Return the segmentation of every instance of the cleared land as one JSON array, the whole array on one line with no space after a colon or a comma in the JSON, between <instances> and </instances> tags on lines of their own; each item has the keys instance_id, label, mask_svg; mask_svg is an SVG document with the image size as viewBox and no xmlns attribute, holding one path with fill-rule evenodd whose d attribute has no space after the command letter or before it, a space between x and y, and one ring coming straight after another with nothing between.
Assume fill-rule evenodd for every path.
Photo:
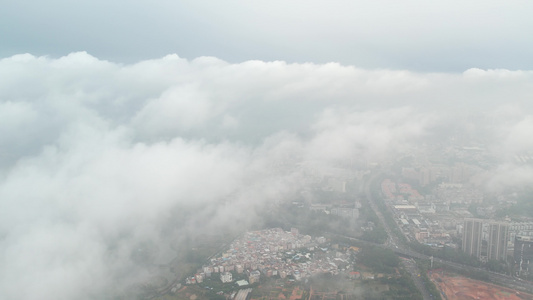
<instances>
[{"instance_id":1,"label":"cleared land","mask_svg":"<svg viewBox=\"0 0 533 300\"><path fill-rule=\"evenodd\" d=\"M444 272L432 272L430 275L431 280L435 283L441 292L445 295L445 299L452 300L465 300L472 299L495 300L525 300L523 299L533 300L533 295L520 292L507 288L491 284Z\"/></svg>"}]
</instances>

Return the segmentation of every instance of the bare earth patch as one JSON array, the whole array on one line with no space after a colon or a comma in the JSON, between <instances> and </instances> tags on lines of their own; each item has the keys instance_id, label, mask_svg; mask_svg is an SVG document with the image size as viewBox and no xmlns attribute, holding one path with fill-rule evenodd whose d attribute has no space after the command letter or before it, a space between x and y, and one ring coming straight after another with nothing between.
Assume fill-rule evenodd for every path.
<instances>
[{"instance_id":1,"label":"bare earth patch","mask_svg":"<svg viewBox=\"0 0 533 300\"><path fill-rule=\"evenodd\" d=\"M467 300L471 299L494 300L533 300L533 295L520 292L511 289L456 275L444 272L432 272L430 275L431 280L435 283L441 292L445 294L445 299L450 300Z\"/></svg>"}]
</instances>

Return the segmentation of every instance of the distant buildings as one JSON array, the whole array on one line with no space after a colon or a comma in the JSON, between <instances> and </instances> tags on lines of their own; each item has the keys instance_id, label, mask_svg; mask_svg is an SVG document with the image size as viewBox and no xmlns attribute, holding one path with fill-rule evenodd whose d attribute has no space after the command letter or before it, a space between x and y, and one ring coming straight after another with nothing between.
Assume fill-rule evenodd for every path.
<instances>
[{"instance_id":1,"label":"distant buildings","mask_svg":"<svg viewBox=\"0 0 533 300\"><path fill-rule=\"evenodd\" d=\"M357 219L359 216L359 211L358 209L350 208L335 208L331 209L331 214L334 215L335 215L348 218L353 218Z\"/></svg>"},{"instance_id":2,"label":"distant buildings","mask_svg":"<svg viewBox=\"0 0 533 300\"><path fill-rule=\"evenodd\" d=\"M322 244L326 242L326 238L324 237L320 237L316 238L316 240L318 244Z\"/></svg>"},{"instance_id":3,"label":"distant buildings","mask_svg":"<svg viewBox=\"0 0 533 300\"><path fill-rule=\"evenodd\" d=\"M345 193L346 191L346 181L341 180L337 178L329 178L325 190L336 191L334 192Z\"/></svg>"}]
</instances>

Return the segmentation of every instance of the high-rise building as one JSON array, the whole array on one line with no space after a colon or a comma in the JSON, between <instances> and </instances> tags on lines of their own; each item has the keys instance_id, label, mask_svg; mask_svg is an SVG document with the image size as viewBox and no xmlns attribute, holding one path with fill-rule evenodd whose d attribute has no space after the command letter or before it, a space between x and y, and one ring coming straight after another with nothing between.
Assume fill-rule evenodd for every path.
<instances>
[{"instance_id":1,"label":"high-rise building","mask_svg":"<svg viewBox=\"0 0 533 300\"><path fill-rule=\"evenodd\" d=\"M489 234L487 254L487 258L490 260L506 260L507 254L507 242L509 229L509 225L507 223L495 222L491 222L489 225Z\"/></svg>"},{"instance_id":2,"label":"high-rise building","mask_svg":"<svg viewBox=\"0 0 533 300\"><path fill-rule=\"evenodd\" d=\"M528 275L530 272L530 263L533 263L533 237L529 236L516 236L514 243L514 260L516 268L518 275Z\"/></svg>"},{"instance_id":3,"label":"high-rise building","mask_svg":"<svg viewBox=\"0 0 533 300\"><path fill-rule=\"evenodd\" d=\"M480 257L481 253L482 241L482 230L483 224L482 220L469 218L464 220L462 247L463 251L471 256Z\"/></svg>"}]
</instances>

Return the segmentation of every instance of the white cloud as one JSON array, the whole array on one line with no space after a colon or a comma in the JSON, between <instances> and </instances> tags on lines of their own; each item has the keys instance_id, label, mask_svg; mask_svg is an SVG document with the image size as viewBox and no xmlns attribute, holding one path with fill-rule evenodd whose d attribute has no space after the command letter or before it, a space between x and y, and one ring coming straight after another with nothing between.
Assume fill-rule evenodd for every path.
<instances>
[{"instance_id":1,"label":"white cloud","mask_svg":"<svg viewBox=\"0 0 533 300\"><path fill-rule=\"evenodd\" d=\"M179 87L172 88L164 92L159 98L149 100L146 105L140 110L132 120L137 130L148 136L155 136L163 134L172 136L181 130L187 130L194 127L203 125L209 118L212 113L211 103L207 97L196 89L191 87Z\"/></svg>"},{"instance_id":2,"label":"white cloud","mask_svg":"<svg viewBox=\"0 0 533 300\"><path fill-rule=\"evenodd\" d=\"M315 127L316 134L309 147L310 155L316 159L321 160L332 159L345 162L347 158L360 163L369 162L378 162L391 159L395 153L401 152L414 141L423 137L425 129L429 127L429 120L432 116L428 114L417 113L408 108L394 109L382 111L351 112L345 108L344 109L326 110L317 123Z\"/></svg>"},{"instance_id":3,"label":"white cloud","mask_svg":"<svg viewBox=\"0 0 533 300\"><path fill-rule=\"evenodd\" d=\"M297 163L309 161L335 165L353 159L359 162L384 160L433 134L434 129L462 119L453 115L460 109L461 116L497 111L500 107L508 107L506 115L487 128L476 122L454 124L460 128L471 126L470 131L489 130L493 137L507 129L506 149L528 150L532 145L524 140L531 126L531 104L521 101L531 96L530 72L497 70L495 75L489 71L471 70L463 74L425 73L385 70L368 70L335 64L295 64L255 61L231 64L212 57L202 57L191 61L171 55L126 66L101 60L82 52L55 59L22 55L0 60L0 136L2 142L0 188L0 293L1 299L102 299L154 275L134 261L132 252L145 244L156 244L159 250L156 260L167 261L177 253L171 247L179 244L187 233L217 230L221 224L242 228L248 226L269 203L290 199L299 193L307 181Z\"/></svg>"}]
</instances>

